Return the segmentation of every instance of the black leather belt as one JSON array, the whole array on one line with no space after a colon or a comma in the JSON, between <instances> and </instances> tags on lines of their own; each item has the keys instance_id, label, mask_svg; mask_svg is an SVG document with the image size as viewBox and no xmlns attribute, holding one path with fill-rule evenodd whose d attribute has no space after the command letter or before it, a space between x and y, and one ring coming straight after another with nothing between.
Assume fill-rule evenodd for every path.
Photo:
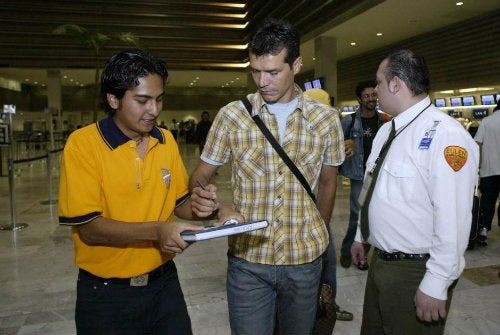
<instances>
[{"instance_id":1,"label":"black leather belt","mask_svg":"<svg viewBox=\"0 0 500 335\"><path fill-rule=\"evenodd\" d=\"M169 272L173 269L174 265L173 261L169 260L164 264L148 273L140 275L135 277L129 278L104 278L96 276L85 270L79 269L80 274L92 279L97 280L103 283L107 283L109 282L117 284L132 286L146 286L150 283L159 278L163 275Z\"/></svg>"},{"instance_id":2,"label":"black leather belt","mask_svg":"<svg viewBox=\"0 0 500 335\"><path fill-rule=\"evenodd\" d=\"M379 257L384 260L388 261L405 260L427 260L430 256L430 254L411 254L400 252L396 252L390 253L379 249L375 249Z\"/></svg>"}]
</instances>

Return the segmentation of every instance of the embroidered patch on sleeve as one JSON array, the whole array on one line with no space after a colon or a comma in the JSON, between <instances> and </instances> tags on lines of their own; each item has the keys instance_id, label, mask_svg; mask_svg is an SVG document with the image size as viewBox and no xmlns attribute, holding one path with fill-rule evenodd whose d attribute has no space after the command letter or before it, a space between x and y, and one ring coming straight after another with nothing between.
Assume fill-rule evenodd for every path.
<instances>
[{"instance_id":1,"label":"embroidered patch on sleeve","mask_svg":"<svg viewBox=\"0 0 500 335\"><path fill-rule=\"evenodd\" d=\"M467 160L467 156L468 156L467 150L459 146L449 146L444 149L444 156L449 166L456 172L460 170L465 164Z\"/></svg>"}]
</instances>

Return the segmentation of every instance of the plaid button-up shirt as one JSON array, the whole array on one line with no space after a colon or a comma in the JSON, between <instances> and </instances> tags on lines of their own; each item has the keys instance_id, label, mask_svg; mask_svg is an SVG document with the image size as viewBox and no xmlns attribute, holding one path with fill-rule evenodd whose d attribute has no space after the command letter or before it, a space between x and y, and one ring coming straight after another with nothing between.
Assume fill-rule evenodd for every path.
<instances>
[{"instance_id":1,"label":"plaid button-up shirt","mask_svg":"<svg viewBox=\"0 0 500 335\"><path fill-rule=\"evenodd\" d=\"M247 221L268 220L270 224L267 228L251 232L229 237L229 250L232 255L257 263L276 265L289 265L309 263L318 258L324 251L328 243L327 229L314 203L301 184L273 148L253 120L241 101L235 101L222 108L214 119L202 156L205 161L223 164L231 160L234 209L241 213ZM319 176L323 164L336 166L342 163L344 156L343 134L337 110L319 103L304 95L300 89L296 86L299 102L297 108L288 116L282 145L285 151L303 174L313 190L317 189ZM258 113L275 138L279 138L277 121L274 115L269 112L259 93L247 95L253 106L253 113Z\"/></svg>"}]
</instances>

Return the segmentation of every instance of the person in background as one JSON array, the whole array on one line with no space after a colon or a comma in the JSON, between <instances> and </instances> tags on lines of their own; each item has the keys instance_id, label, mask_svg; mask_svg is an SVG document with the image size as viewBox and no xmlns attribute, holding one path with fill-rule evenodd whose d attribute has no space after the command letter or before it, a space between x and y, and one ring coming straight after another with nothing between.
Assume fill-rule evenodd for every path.
<instances>
[{"instance_id":1,"label":"person in background","mask_svg":"<svg viewBox=\"0 0 500 335\"><path fill-rule=\"evenodd\" d=\"M302 62L299 51L300 39L298 31L287 22L268 18L259 26L249 42L249 56L251 73L259 91L247 96L252 106L251 114L246 109L242 101L234 101L220 109L213 122L197 168L191 175L190 184L195 212L199 216L211 214L216 189L215 185L208 185L218 168L230 161L232 165L233 208L247 221L268 220L268 228L229 237L227 289L231 334L249 334L272 335L276 324L280 334L311 334L315 321L318 292L322 267L322 256L328 245L327 226L334 206L338 165L344 160L343 136L338 111L304 95L293 79L300 70ZM315 202L267 140L251 116L257 114L304 176L312 190L317 190ZM207 192L196 186L197 179L207 185Z\"/></svg>"},{"instance_id":2,"label":"person in background","mask_svg":"<svg viewBox=\"0 0 500 335\"><path fill-rule=\"evenodd\" d=\"M71 226L75 249L75 264L79 268L75 317L77 334L192 334L191 324L173 257L182 252L189 246L179 234L186 229L199 230L199 225L174 221L174 216L185 219L194 219L188 187L188 177L176 143L170 132L155 126L157 118L162 110L164 87L168 74L165 64L151 55L138 50L126 50L113 55L105 65L101 78L101 96L108 118L74 131L69 137L64 149L61 168L59 199L59 224ZM224 213L225 208L217 208Z\"/></svg>"},{"instance_id":3,"label":"person in background","mask_svg":"<svg viewBox=\"0 0 500 335\"><path fill-rule=\"evenodd\" d=\"M487 233L491 230L492 222L494 217L496 204L499 196L500 188L500 100L493 111L493 114L482 119L474 139L479 145L481 154L480 167L479 171L480 179L479 188L481 192L480 211L480 223L478 241L478 245L487 246ZM497 215L500 219L500 206L497 209Z\"/></svg>"},{"instance_id":4,"label":"person in background","mask_svg":"<svg viewBox=\"0 0 500 335\"><path fill-rule=\"evenodd\" d=\"M166 125L164 120L162 120L159 126L159 127L164 129L168 129L167 126L168 125Z\"/></svg>"},{"instance_id":5,"label":"person in background","mask_svg":"<svg viewBox=\"0 0 500 335\"><path fill-rule=\"evenodd\" d=\"M179 129L179 123L176 119L172 119L171 125L170 126L170 130L175 140L177 141Z\"/></svg>"},{"instance_id":6,"label":"person in background","mask_svg":"<svg viewBox=\"0 0 500 335\"><path fill-rule=\"evenodd\" d=\"M341 308L336 302L337 285L336 272L336 267L337 265L335 248L332 231L329 222L326 222L329 235L329 243L326 251L323 255L324 259L323 265L328 267L324 271L326 280L332 290L333 301L326 303L331 303L335 305L336 315L336 320L341 321L349 321L353 320L353 314ZM330 101L331 101L329 93L322 89L315 88L304 91L304 94L326 105L330 106Z\"/></svg>"},{"instance_id":7,"label":"person in background","mask_svg":"<svg viewBox=\"0 0 500 335\"><path fill-rule=\"evenodd\" d=\"M200 155L202 151L205 144L208 133L212 124L210 120L210 115L207 111L203 111L201 115L201 119L202 119L196 126L195 136L197 144L198 144L200 153Z\"/></svg>"},{"instance_id":8,"label":"person in background","mask_svg":"<svg viewBox=\"0 0 500 335\"><path fill-rule=\"evenodd\" d=\"M352 114L344 116L341 120L345 141L346 159L340 168L340 174L350 179L350 213L348 227L344 238L342 242L341 249L340 263L342 267L349 268L352 263L350 249L355 237L359 214L359 207L357 202L362 186L366 163L371 150L373 140L378 130L388 119L388 115L377 111L377 93L374 91L377 84L374 80L359 82L356 87L355 91L359 104L359 110ZM368 270L368 263L366 260L362 260L357 265L359 270ZM370 248L369 244L365 244L365 254L367 256Z\"/></svg>"},{"instance_id":9,"label":"person in background","mask_svg":"<svg viewBox=\"0 0 500 335\"><path fill-rule=\"evenodd\" d=\"M382 110L395 118L382 126L374 139L371 153L368 157L364 182L360 197L360 224L351 250L354 264L365 258L362 241L368 241L375 249L372 256L365 289L361 334L443 334L454 287L465 266L464 253L467 247L471 225L473 196L476 182L479 157L478 146L461 124L434 106L429 97L430 83L428 69L424 58L406 49L392 51L380 64L376 74L377 85L375 89Z\"/></svg>"}]
</instances>

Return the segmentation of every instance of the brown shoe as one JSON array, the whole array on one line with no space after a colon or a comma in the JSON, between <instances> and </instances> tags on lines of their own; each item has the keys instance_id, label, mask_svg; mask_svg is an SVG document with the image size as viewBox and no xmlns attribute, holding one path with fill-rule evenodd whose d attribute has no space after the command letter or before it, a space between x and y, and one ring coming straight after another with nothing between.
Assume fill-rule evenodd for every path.
<instances>
[{"instance_id":1,"label":"brown shoe","mask_svg":"<svg viewBox=\"0 0 500 335\"><path fill-rule=\"evenodd\" d=\"M360 261L357 266L359 270L364 271L368 270L369 266L366 260L364 261Z\"/></svg>"},{"instance_id":2,"label":"brown shoe","mask_svg":"<svg viewBox=\"0 0 500 335\"><path fill-rule=\"evenodd\" d=\"M340 308L338 305L335 305L336 315L336 319L339 321L349 321L353 320L353 314Z\"/></svg>"},{"instance_id":3,"label":"brown shoe","mask_svg":"<svg viewBox=\"0 0 500 335\"><path fill-rule=\"evenodd\" d=\"M341 255L340 258L340 263L343 268L348 268L350 267L352 263L352 259L350 255Z\"/></svg>"}]
</instances>

